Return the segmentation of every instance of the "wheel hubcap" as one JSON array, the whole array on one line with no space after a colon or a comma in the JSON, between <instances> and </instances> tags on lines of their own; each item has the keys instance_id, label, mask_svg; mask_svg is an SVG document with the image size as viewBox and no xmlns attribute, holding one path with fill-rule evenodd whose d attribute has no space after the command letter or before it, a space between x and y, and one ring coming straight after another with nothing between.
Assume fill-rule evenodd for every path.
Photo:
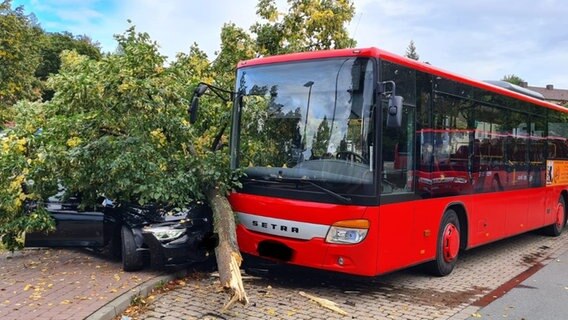
<instances>
[{"instance_id":1,"label":"wheel hubcap","mask_svg":"<svg viewBox=\"0 0 568 320\"><path fill-rule=\"evenodd\" d=\"M456 259L459 251L460 239L458 230L454 224L448 224L445 228L443 234L443 248L444 260L447 262L451 262Z\"/></svg>"}]
</instances>

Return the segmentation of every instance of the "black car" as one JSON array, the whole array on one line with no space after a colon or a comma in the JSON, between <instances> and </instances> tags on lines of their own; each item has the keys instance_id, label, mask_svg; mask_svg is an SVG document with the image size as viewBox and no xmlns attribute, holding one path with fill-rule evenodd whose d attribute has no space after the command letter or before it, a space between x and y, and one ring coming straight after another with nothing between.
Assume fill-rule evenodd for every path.
<instances>
[{"instance_id":1,"label":"black car","mask_svg":"<svg viewBox=\"0 0 568 320\"><path fill-rule=\"evenodd\" d=\"M151 265L156 268L180 266L206 260L217 244L217 238L213 233L212 214L211 209L203 204L193 204L181 209L152 205L142 206L123 203L117 204L105 198L100 206L90 209L80 210L78 198L72 197L63 202L61 195L50 198L44 205L56 222L56 230L48 233L41 232L27 233L25 237L25 247L74 247L107 248L113 256L121 258L124 271L134 271L143 268L146 256L150 258Z\"/></svg>"}]
</instances>

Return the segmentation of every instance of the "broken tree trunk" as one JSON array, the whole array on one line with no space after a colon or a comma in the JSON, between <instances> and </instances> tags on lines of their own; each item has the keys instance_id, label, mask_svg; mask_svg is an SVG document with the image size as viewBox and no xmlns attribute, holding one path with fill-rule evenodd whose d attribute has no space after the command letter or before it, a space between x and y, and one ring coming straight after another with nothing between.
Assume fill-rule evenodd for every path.
<instances>
[{"instance_id":1,"label":"broken tree trunk","mask_svg":"<svg viewBox=\"0 0 568 320\"><path fill-rule=\"evenodd\" d=\"M222 287L229 292L232 296L229 302L223 307L224 312L237 302L244 304L248 304L248 298L244 289L243 282L241 277L240 268L242 258L238 248L236 237L236 228L234 214L226 197L218 192L220 191L215 188L210 188L206 194L213 213L214 231L218 234L219 240L219 244L215 250L216 258L220 280Z\"/></svg>"}]
</instances>

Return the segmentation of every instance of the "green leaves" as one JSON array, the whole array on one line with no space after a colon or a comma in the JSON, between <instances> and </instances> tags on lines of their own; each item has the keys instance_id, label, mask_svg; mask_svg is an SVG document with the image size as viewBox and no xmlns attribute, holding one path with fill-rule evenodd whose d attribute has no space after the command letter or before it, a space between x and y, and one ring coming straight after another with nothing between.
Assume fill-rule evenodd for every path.
<instances>
[{"instance_id":1,"label":"green leaves","mask_svg":"<svg viewBox=\"0 0 568 320\"><path fill-rule=\"evenodd\" d=\"M501 80L504 81L517 85L522 86L525 82L526 84L525 80L518 76L513 74L511 74L503 77Z\"/></svg>"},{"instance_id":2,"label":"green leaves","mask_svg":"<svg viewBox=\"0 0 568 320\"><path fill-rule=\"evenodd\" d=\"M23 241L24 233L39 230L51 231L55 229L55 224L47 211L43 208L39 208L32 213L25 212L24 214L14 215L11 220L6 222L7 223L0 224L0 229L1 241L4 247L11 251L23 248Z\"/></svg>"},{"instance_id":3,"label":"green leaves","mask_svg":"<svg viewBox=\"0 0 568 320\"><path fill-rule=\"evenodd\" d=\"M20 246L18 240L24 231L46 229L52 226L49 216L38 212L27 212L23 202L27 200L41 200L53 195L59 186L64 186L69 194L80 194L85 206L96 204L98 197L103 195L115 200L144 204L149 202L184 206L191 201L204 198L202 191L205 186L217 183L226 190L230 188L231 180L222 178L229 175L227 155L208 152L212 139L207 139L205 125L190 126L186 119L188 103L195 81L184 68L191 63L196 69L205 65L201 59L195 59L187 63L175 63L165 68L165 58L158 53L157 45L145 34L139 34L131 27L126 33L117 37L121 49L119 53L105 56L98 60L90 59L73 51L62 52L60 72L49 78L48 85L54 92L53 98L43 103L22 102L16 106L16 125L1 142L0 173L0 232L7 247L12 249ZM213 114L206 120L215 122ZM192 155L190 149L201 151Z\"/></svg>"},{"instance_id":4,"label":"green leaves","mask_svg":"<svg viewBox=\"0 0 568 320\"><path fill-rule=\"evenodd\" d=\"M38 41L41 31L35 22L35 17L26 15L21 7L12 10L10 0L5 0L0 3L0 129L9 118L11 111L9 107L16 103L19 99L34 99L38 97L38 92L39 82L34 76L34 72L39 64L40 60L40 45Z\"/></svg>"},{"instance_id":5,"label":"green leaves","mask_svg":"<svg viewBox=\"0 0 568 320\"><path fill-rule=\"evenodd\" d=\"M43 81L51 74L57 74L61 63L59 55L65 50L74 50L97 60L101 57L100 48L86 36L74 36L69 32L57 33L45 33L38 24L34 15L26 15L23 7L12 8L12 1L5 0L0 3L0 128L13 117L14 111L11 107L20 99L35 100L41 98L45 100L51 99L53 92L45 89Z\"/></svg>"},{"instance_id":6,"label":"green leaves","mask_svg":"<svg viewBox=\"0 0 568 320\"><path fill-rule=\"evenodd\" d=\"M187 120L187 109L195 86L202 80L226 89L234 88L235 69L238 61L269 54L353 46L354 42L348 35L345 27L355 12L350 0L290 0L288 13L278 13L274 0L259 0L257 14L266 21L250 27L251 32L230 23L224 25L221 31L221 47L215 60L211 61L196 43L191 46L188 54L179 54L168 64L148 34L137 32L134 25L117 37L118 47L117 53L101 55L96 45L87 38L75 37L68 33L43 35L42 41L34 41L42 32L34 23L33 18L24 15L22 9L10 10L11 1L3 1L0 8L0 107L10 105L21 99L36 99L40 93L33 72L43 80L48 76L44 86L54 94L43 102L21 101L12 108L16 126L0 139L0 236L10 250L19 246L23 231L52 229L53 223L44 211L27 212L25 202L44 199L54 194L60 186L64 186L69 194L80 194L85 206L97 203L97 198L103 195L115 200L141 204L152 203L184 206L191 201L205 199L205 191L216 189L222 195L239 185L240 170L229 169L228 132L222 135L219 142L220 150L212 151L212 145L221 129L229 124L232 104L208 94L202 96L198 122L190 125ZM252 138L250 147L261 158L250 161L262 161L262 148L274 148ZM40 57L39 43L45 58L39 69ZM6 113L2 109L0 123L4 122ZM324 139L326 128L319 135Z\"/></svg>"},{"instance_id":7,"label":"green leaves","mask_svg":"<svg viewBox=\"0 0 568 320\"><path fill-rule=\"evenodd\" d=\"M355 40L349 37L346 27L353 17L355 9L351 1L347 0L288 0L289 8L286 14L279 13L274 0L259 0L257 7L257 14L267 22L257 23L250 28L256 36L257 51L263 55L272 55L285 53L329 49L336 49L356 46Z\"/></svg>"},{"instance_id":8,"label":"green leaves","mask_svg":"<svg viewBox=\"0 0 568 320\"><path fill-rule=\"evenodd\" d=\"M419 54L417 52L415 44L413 40L411 40L408 46L406 51L405 56L406 57L410 59L417 60L418 62L419 58Z\"/></svg>"}]
</instances>

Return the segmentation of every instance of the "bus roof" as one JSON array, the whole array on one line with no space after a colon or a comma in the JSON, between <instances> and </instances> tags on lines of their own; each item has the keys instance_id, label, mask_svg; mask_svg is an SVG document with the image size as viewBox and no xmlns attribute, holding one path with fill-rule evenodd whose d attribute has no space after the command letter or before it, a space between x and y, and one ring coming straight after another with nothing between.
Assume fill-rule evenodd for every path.
<instances>
[{"instance_id":1,"label":"bus roof","mask_svg":"<svg viewBox=\"0 0 568 320\"><path fill-rule=\"evenodd\" d=\"M490 91L551 109L564 112L568 112L567 108L521 93L504 88L490 83L477 80L449 72L426 63L421 62L394 54L374 47L360 48L329 50L305 52L265 57L238 62L238 68L259 65L326 58L343 57L374 57L395 63L420 71L443 77L475 87Z\"/></svg>"}]
</instances>

